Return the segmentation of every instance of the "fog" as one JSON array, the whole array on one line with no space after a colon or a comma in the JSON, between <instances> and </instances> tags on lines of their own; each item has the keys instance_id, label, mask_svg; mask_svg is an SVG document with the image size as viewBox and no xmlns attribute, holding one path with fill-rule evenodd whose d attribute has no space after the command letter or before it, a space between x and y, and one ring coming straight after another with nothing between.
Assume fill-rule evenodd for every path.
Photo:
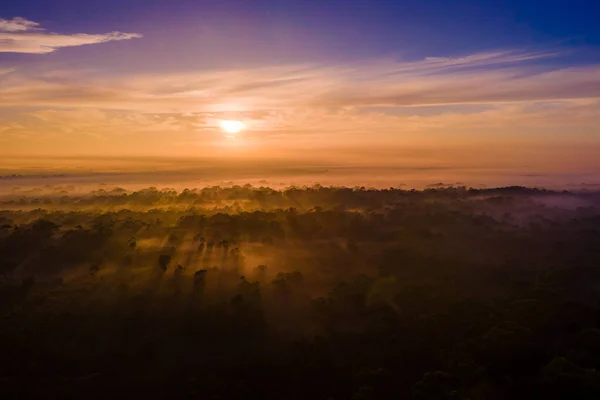
<instances>
[{"instance_id":1,"label":"fog","mask_svg":"<svg viewBox=\"0 0 600 400\"><path fill-rule=\"evenodd\" d=\"M349 157L340 161L330 161L321 156L312 159L307 155L286 158L268 157L219 157L179 158L157 157L90 157L86 158L50 157L29 158L17 157L6 157L0 160L0 195L14 193L27 194L32 191L45 193L54 192L85 193L99 189L126 188L130 190L139 190L152 186L160 189L171 188L181 191L187 188L200 188L217 185L223 187L248 184L281 189L292 186L311 186L318 183L324 186L345 186L349 187L422 189L435 187L464 186L476 188L510 186L517 185L550 189L595 190L600 186L597 169L582 169L574 172L564 171L557 172L543 166L533 164L530 168L499 162L492 163L488 166L454 161L442 163L443 158L428 158L418 161L407 152L394 157L380 157L378 162L358 162L362 158Z\"/></svg>"},{"instance_id":2,"label":"fog","mask_svg":"<svg viewBox=\"0 0 600 400\"><path fill-rule=\"evenodd\" d=\"M116 391L133 396L155 396L157 391L173 397L191 396L200 386L205 395L226 398L377 398L391 392L415 398L502 398L543 393L550 397L578 390L588 394L597 393L600 356L594 341L599 337L600 277L598 273L600 240L600 193L588 190L572 192L514 187L479 189L437 183L425 190L332 187L319 184L284 188L249 185L209 186L196 189L116 188L106 185L88 192L75 184L13 190L0 197L0 289L2 318L0 347L3 388L11 396L104 397Z\"/></svg>"}]
</instances>

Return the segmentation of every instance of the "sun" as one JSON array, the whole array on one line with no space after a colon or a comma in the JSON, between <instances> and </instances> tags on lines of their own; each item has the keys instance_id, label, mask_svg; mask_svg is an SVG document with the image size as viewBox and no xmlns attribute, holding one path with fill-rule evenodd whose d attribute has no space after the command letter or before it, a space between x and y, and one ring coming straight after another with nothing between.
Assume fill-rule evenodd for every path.
<instances>
[{"instance_id":1,"label":"sun","mask_svg":"<svg viewBox=\"0 0 600 400\"><path fill-rule=\"evenodd\" d=\"M220 122L220 126L222 130L228 133L233 134L237 133L244 129L244 125L241 121L235 120L224 120Z\"/></svg>"}]
</instances>

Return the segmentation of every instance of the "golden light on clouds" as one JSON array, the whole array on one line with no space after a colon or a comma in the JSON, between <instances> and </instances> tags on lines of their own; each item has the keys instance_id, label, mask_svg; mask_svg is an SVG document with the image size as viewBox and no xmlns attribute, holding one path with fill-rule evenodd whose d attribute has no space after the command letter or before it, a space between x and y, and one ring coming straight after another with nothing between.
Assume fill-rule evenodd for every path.
<instances>
[{"instance_id":1,"label":"golden light on clouds","mask_svg":"<svg viewBox=\"0 0 600 400\"><path fill-rule=\"evenodd\" d=\"M0 154L66 155L99 154L104 156L139 155L196 156L205 150L228 156L256 152L264 156L317 158L328 161L345 159L349 153L366 163L397 160L387 152L411 150L421 158L419 151L435 150L434 160L447 164L485 154L485 161L503 165L510 161L498 153L499 146L518 146L535 154L536 160L556 160L546 148L571 143L580 146L571 152L570 160L581 160L584 150L600 146L597 133L600 125L600 101L597 90L600 74L600 66L549 67L537 70L520 64L523 60L531 61L551 56L545 53L507 52L479 53L454 59L434 58L411 60L372 60L357 64L289 64L196 70L106 73L96 70L27 68L0 64ZM461 150L460 157L451 151ZM323 150L317 156L315 148Z\"/></svg>"}]
</instances>

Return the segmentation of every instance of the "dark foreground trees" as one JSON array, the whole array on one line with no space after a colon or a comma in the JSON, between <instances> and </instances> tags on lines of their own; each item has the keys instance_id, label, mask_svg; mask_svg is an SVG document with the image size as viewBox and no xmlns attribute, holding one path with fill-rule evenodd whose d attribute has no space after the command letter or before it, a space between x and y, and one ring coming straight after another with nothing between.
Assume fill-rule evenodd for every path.
<instances>
[{"instance_id":1,"label":"dark foreground trees","mask_svg":"<svg viewBox=\"0 0 600 400\"><path fill-rule=\"evenodd\" d=\"M413 398L417 399L600 398L600 211L596 194L557 193L516 188L475 191L463 189L438 189L425 192L331 188L290 189L282 192L246 187L229 190L166 192L151 190L129 194L127 206L114 207L124 199L106 193L80 199L63 199L60 207L85 204L89 207L111 205L112 211L52 209L52 198L47 209L0 211L0 395L4 398L47 398L362 399ZM242 209L213 208L216 200L224 203L234 199ZM191 201L196 204L189 208L171 206Z\"/></svg>"}]
</instances>

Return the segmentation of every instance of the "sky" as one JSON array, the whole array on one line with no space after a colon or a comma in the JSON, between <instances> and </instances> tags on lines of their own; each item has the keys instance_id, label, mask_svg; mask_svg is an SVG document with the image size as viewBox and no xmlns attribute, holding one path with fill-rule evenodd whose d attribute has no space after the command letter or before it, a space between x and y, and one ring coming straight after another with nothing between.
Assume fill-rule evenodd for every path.
<instances>
[{"instance_id":1,"label":"sky","mask_svg":"<svg viewBox=\"0 0 600 400\"><path fill-rule=\"evenodd\" d=\"M300 166L329 165L358 168L386 167L488 169L509 170L516 174L579 175L600 180L600 82L600 3L596 1L538 1L358 0L164 0L22 0L0 4L0 171L17 173L34 159L38 167L52 170L54 165L91 164L91 159L111 159L105 163L94 161L94 170L127 168L134 160L150 157L211 160L220 165L245 165L275 160ZM246 129L232 135L219 128L222 120L242 121Z\"/></svg>"}]
</instances>

